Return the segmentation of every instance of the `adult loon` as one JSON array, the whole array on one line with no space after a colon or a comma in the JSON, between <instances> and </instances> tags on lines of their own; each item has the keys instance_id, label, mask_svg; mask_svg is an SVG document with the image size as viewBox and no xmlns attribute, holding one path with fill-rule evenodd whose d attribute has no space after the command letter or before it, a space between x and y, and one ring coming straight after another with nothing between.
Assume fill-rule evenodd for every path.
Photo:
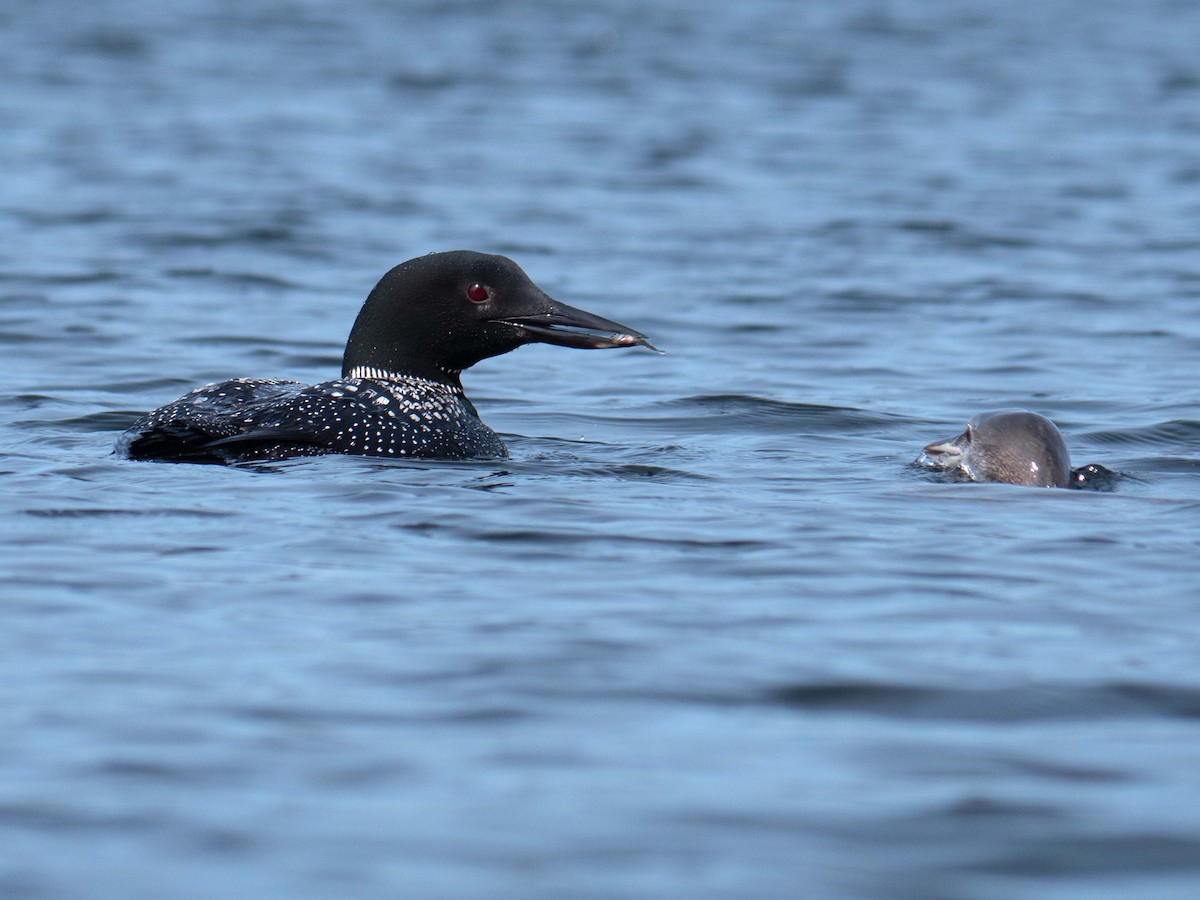
<instances>
[{"instance_id":1,"label":"adult loon","mask_svg":"<svg viewBox=\"0 0 1200 900\"><path fill-rule=\"evenodd\" d=\"M506 257L469 251L436 252L401 263L386 273L366 299L348 338L340 378L314 385L271 379L236 379L203 386L137 420L118 440L114 452L132 459L199 462L266 461L323 454L460 459L505 457L508 451L496 433L484 424L463 391L459 374L481 360L535 341L583 349L651 346L644 335L618 323L556 301L539 289L516 263Z\"/></svg>"}]
</instances>

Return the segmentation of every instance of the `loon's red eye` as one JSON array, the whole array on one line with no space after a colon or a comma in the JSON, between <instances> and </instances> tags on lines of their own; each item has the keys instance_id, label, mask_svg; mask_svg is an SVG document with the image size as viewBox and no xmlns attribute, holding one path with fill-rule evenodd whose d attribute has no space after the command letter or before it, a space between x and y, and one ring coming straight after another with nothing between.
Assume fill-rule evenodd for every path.
<instances>
[{"instance_id":1,"label":"loon's red eye","mask_svg":"<svg viewBox=\"0 0 1200 900\"><path fill-rule=\"evenodd\" d=\"M488 289L481 284L476 283L467 289L467 297L473 302L480 303L486 300L490 297L490 293Z\"/></svg>"}]
</instances>

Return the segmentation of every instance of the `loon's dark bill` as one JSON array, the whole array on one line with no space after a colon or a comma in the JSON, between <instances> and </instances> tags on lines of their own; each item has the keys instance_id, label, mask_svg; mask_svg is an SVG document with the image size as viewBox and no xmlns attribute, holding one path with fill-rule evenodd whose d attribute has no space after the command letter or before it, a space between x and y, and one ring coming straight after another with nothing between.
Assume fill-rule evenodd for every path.
<instances>
[{"instance_id":1,"label":"loon's dark bill","mask_svg":"<svg viewBox=\"0 0 1200 900\"><path fill-rule=\"evenodd\" d=\"M640 346L659 352L649 341L646 336L619 323L579 309L556 302L551 310L530 315L500 318L495 321L517 327L533 341L581 349L603 349Z\"/></svg>"}]
</instances>

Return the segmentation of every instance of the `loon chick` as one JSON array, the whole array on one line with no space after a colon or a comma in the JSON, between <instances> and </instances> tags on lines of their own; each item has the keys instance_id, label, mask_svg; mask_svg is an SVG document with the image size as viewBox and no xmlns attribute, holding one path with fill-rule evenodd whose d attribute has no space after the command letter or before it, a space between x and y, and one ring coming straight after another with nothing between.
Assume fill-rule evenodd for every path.
<instances>
[{"instance_id":1,"label":"loon chick","mask_svg":"<svg viewBox=\"0 0 1200 900\"><path fill-rule=\"evenodd\" d=\"M450 251L418 257L392 268L369 294L348 337L340 378L315 385L272 379L236 379L204 386L136 421L118 440L114 452L132 459L199 462L265 461L333 453L383 457L494 458L508 456L504 443L481 419L461 387L460 372L486 358L509 352L526 343L539 342L584 349L651 346L645 336L625 326L556 301L539 289L516 263L507 258L470 251Z\"/></svg>"},{"instance_id":2,"label":"loon chick","mask_svg":"<svg viewBox=\"0 0 1200 900\"><path fill-rule=\"evenodd\" d=\"M972 418L963 433L954 438L926 446L917 462L931 467L952 470L975 482L1001 482L1024 486L1069 487L1072 479L1069 452L1058 428L1044 416L1024 410L998 410L979 414Z\"/></svg>"}]
</instances>

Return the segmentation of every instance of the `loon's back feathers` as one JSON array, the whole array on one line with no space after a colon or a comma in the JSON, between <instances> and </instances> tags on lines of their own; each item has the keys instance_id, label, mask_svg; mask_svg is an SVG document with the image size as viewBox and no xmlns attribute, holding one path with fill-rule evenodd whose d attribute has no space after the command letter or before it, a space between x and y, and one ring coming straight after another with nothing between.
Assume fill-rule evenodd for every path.
<instances>
[{"instance_id":1,"label":"loon's back feathers","mask_svg":"<svg viewBox=\"0 0 1200 900\"><path fill-rule=\"evenodd\" d=\"M203 449L215 441L237 435L248 417L277 405L284 404L306 387L302 383L275 379L233 379L195 389L176 401L147 414L117 439L116 453L134 459L188 460L202 461L211 456L214 461L224 461L219 455L209 454Z\"/></svg>"},{"instance_id":2,"label":"loon's back feathers","mask_svg":"<svg viewBox=\"0 0 1200 900\"><path fill-rule=\"evenodd\" d=\"M191 461L269 460L328 453L380 456L443 458L503 457L508 454L502 442L468 407L460 389L399 374L392 379L345 378L310 386L295 382L239 380L206 386L151 414L138 429L126 433L118 450L131 458Z\"/></svg>"}]
</instances>

